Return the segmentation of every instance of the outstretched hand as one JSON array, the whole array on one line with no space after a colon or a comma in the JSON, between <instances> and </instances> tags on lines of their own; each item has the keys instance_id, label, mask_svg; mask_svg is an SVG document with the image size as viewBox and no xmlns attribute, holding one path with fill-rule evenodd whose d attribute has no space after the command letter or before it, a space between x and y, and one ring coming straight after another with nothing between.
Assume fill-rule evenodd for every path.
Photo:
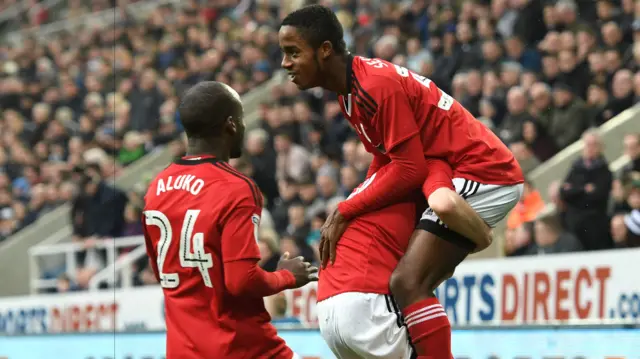
<instances>
[{"instance_id":1,"label":"outstretched hand","mask_svg":"<svg viewBox=\"0 0 640 359\"><path fill-rule=\"evenodd\" d=\"M330 260L333 265L336 257L336 247L338 241L346 229L348 222L336 208L327 218L321 229L321 238L319 246L320 257L322 265L322 268L325 268Z\"/></svg>"},{"instance_id":2,"label":"outstretched hand","mask_svg":"<svg viewBox=\"0 0 640 359\"><path fill-rule=\"evenodd\" d=\"M310 262L305 262L303 257L299 256L291 259L289 252L285 252L279 260L277 268L279 270L288 270L293 274L296 280L295 288L301 287L312 281L317 281L318 279L317 273L319 269L309 263Z\"/></svg>"}]
</instances>

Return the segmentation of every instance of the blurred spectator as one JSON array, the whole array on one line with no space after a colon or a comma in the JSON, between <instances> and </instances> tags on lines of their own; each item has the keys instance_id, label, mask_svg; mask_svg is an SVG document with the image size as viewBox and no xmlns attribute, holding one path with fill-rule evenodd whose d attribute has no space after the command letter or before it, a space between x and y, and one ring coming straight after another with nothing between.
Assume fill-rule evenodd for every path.
<instances>
[{"instance_id":1,"label":"blurred spectator","mask_svg":"<svg viewBox=\"0 0 640 359\"><path fill-rule=\"evenodd\" d=\"M531 100L531 105L529 108L531 115L535 117L536 123L545 129L549 127L553 113L552 92L551 88L548 84L541 82L536 82L529 88L529 97Z\"/></svg>"},{"instance_id":2,"label":"blurred spectator","mask_svg":"<svg viewBox=\"0 0 640 359\"><path fill-rule=\"evenodd\" d=\"M624 154L629 157L630 162L624 166L619 175L613 182L612 196L614 203L614 212L619 213L624 213L628 212L632 209L626 200L629 196L629 188L632 187L633 179L633 173L640 173L640 134L629 134L624 137Z\"/></svg>"},{"instance_id":3,"label":"blurred spectator","mask_svg":"<svg viewBox=\"0 0 640 359\"><path fill-rule=\"evenodd\" d=\"M105 182L102 176L100 166L96 164L91 164L84 168L78 168L81 172L79 180L79 191L72 203L71 220L73 227L73 237L74 241L82 243L86 249L92 249L98 239L119 237L123 235L125 229L136 231L133 227L126 225L125 209L127 205L127 198L126 194ZM80 265L84 265L88 251L77 252L76 259ZM106 264L106 252L100 249L99 254L104 264Z\"/></svg>"},{"instance_id":4,"label":"blurred spectator","mask_svg":"<svg viewBox=\"0 0 640 359\"><path fill-rule=\"evenodd\" d=\"M264 129L255 129L248 132L246 136L246 148L248 157L253 169L253 178L263 193L266 198L268 207L271 208L275 199L278 195L278 190L276 182L276 155L272 148L268 147L269 143L269 135Z\"/></svg>"},{"instance_id":5,"label":"blurred spectator","mask_svg":"<svg viewBox=\"0 0 640 359\"><path fill-rule=\"evenodd\" d=\"M615 73L611 87L611 98L604 109L603 118L605 121L616 116L628 108L632 106L635 102L633 90L633 74L630 70L622 69Z\"/></svg>"},{"instance_id":6,"label":"blurred spectator","mask_svg":"<svg viewBox=\"0 0 640 359\"><path fill-rule=\"evenodd\" d=\"M640 209L634 209L633 211L624 217L624 222L626 226L627 230L627 234L625 240L617 243L618 245L622 244L623 246L630 247L640 247Z\"/></svg>"},{"instance_id":7,"label":"blurred spectator","mask_svg":"<svg viewBox=\"0 0 640 359\"><path fill-rule=\"evenodd\" d=\"M611 232L615 247L618 248L629 248L640 247L640 210L635 210L625 215L617 215L612 218L611 225Z\"/></svg>"},{"instance_id":8,"label":"blurred spectator","mask_svg":"<svg viewBox=\"0 0 640 359\"><path fill-rule=\"evenodd\" d=\"M513 142L509 147L515 158L521 166L522 170L525 175L538 166L541 162L535 156L530 145L525 142Z\"/></svg>"},{"instance_id":9,"label":"blurred spectator","mask_svg":"<svg viewBox=\"0 0 640 359\"><path fill-rule=\"evenodd\" d=\"M573 252L579 251L583 249L581 242L571 233L564 231L560 222L556 216L545 216L536 220L534 226L534 245L529 248L527 254L532 255L536 255Z\"/></svg>"},{"instance_id":10,"label":"blurred spectator","mask_svg":"<svg viewBox=\"0 0 640 359\"><path fill-rule=\"evenodd\" d=\"M608 230L609 224L607 209L609 197L612 186L612 175L608 167L608 163L602 154L602 144L597 130L591 130L583 136L584 146L582 157L575 162L564 181L560 193L562 200L566 205L566 224L569 231L577 236L585 250L607 249L612 247L611 238Z\"/></svg>"},{"instance_id":11,"label":"blurred spectator","mask_svg":"<svg viewBox=\"0 0 640 359\"><path fill-rule=\"evenodd\" d=\"M509 257L525 255L529 254L534 245L533 239L534 235L533 234L534 222L527 222L525 223L521 223L517 228L508 228L506 231L504 251L504 254Z\"/></svg>"},{"instance_id":12,"label":"blurred spectator","mask_svg":"<svg viewBox=\"0 0 640 359\"><path fill-rule=\"evenodd\" d=\"M274 144L277 155L276 170L276 174L277 178L281 179L288 176L296 181L300 182L304 181L309 174L309 170L311 165L310 160L310 155L304 147L293 142L292 134L287 131L283 130L276 134L274 140Z\"/></svg>"},{"instance_id":13,"label":"blurred spectator","mask_svg":"<svg viewBox=\"0 0 640 359\"><path fill-rule=\"evenodd\" d=\"M572 88L563 83L555 83L553 94L555 105L555 109L549 127L549 133L554 139L559 149L563 149L580 138L580 136L587 128L591 126L592 121L585 105L584 101L575 95Z\"/></svg>"},{"instance_id":14,"label":"blurred spectator","mask_svg":"<svg viewBox=\"0 0 640 359\"><path fill-rule=\"evenodd\" d=\"M275 271L277 269L277 265L281 255L279 251L278 246L279 239L277 234L274 230L270 229L261 229L259 233L259 241L258 243L260 251L261 257L259 264L264 270L271 272Z\"/></svg>"},{"instance_id":15,"label":"blurred spectator","mask_svg":"<svg viewBox=\"0 0 640 359\"><path fill-rule=\"evenodd\" d=\"M533 155L538 161L543 162L547 160L557 153L557 148L553 139L549 136L544 127L539 121L528 121L523 123L522 134L522 141L530 148Z\"/></svg>"},{"instance_id":16,"label":"blurred spectator","mask_svg":"<svg viewBox=\"0 0 640 359\"><path fill-rule=\"evenodd\" d=\"M528 222L533 222L538 215L544 208L545 204L539 191L534 188L532 183L525 179L523 195L509 215L507 219L507 229L515 229Z\"/></svg>"},{"instance_id":17,"label":"blurred spectator","mask_svg":"<svg viewBox=\"0 0 640 359\"><path fill-rule=\"evenodd\" d=\"M512 87L509 91L507 97L507 102L508 114L502 122L497 131L500 137L505 143L509 144L514 142L521 138L523 130L523 124L528 121L534 121L533 117L527 112L527 98L524 89L520 87Z\"/></svg>"}]
</instances>

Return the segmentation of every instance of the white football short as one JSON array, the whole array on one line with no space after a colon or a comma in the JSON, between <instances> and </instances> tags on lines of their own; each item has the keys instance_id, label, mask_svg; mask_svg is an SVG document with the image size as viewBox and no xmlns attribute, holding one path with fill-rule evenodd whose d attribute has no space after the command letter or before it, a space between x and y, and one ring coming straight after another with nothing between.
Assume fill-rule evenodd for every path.
<instances>
[{"instance_id":1,"label":"white football short","mask_svg":"<svg viewBox=\"0 0 640 359\"><path fill-rule=\"evenodd\" d=\"M331 297L318 303L316 307L319 325L323 338L338 359L409 359L417 357L410 342L407 330L397 306L390 295L352 292L348 292Z\"/></svg>"},{"instance_id":2,"label":"white football short","mask_svg":"<svg viewBox=\"0 0 640 359\"><path fill-rule=\"evenodd\" d=\"M483 184L471 180L460 178L453 178L453 184L457 193L469 203L469 204L476 212L490 227L494 227L499 222L508 215L518 202L522 196L524 187L523 184L509 185L511 186ZM421 218L418 228L432 233L441 238L455 243L471 250L475 248L475 244L468 239L457 233L449 229L436 215L431 208L427 208Z\"/></svg>"}]
</instances>

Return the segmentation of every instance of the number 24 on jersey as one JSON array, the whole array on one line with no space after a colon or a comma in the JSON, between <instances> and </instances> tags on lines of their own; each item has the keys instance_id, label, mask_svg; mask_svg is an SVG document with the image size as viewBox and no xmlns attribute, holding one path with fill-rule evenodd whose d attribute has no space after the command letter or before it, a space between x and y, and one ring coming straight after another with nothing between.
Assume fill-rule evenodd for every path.
<instances>
[{"instance_id":1,"label":"number 24 on jersey","mask_svg":"<svg viewBox=\"0 0 640 359\"><path fill-rule=\"evenodd\" d=\"M185 215L179 238L180 241L179 246L180 265L185 268L198 268L204 282L205 286L212 288L213 286L208 270L213 267L212 255L204 251L204 233L198 233L193 234L194 226L200 212L200 210L188 210ZM169 248L172 242L173 234L171 223L164 213L154 210L144 211L146 219L146 225L150 225L158 227L160 231L160 238L157 245L157 263L160 279L160 283L163 288L177 288L180 283L178 273L165 273L163 269Z\"/></svg>"}]
</instances>

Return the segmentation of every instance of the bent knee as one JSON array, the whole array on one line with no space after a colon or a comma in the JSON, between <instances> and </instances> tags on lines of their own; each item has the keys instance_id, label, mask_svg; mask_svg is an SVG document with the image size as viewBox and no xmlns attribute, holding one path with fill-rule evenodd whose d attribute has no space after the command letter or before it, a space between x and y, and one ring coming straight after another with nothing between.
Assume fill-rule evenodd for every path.
<instances>
[{"instance_id":1,"label":"bent knee","mask_svg":"<svg viewBox=\"0 0 640 359\"><path fill-rule=\"evenodd\" d=\"M389 287L393 295L397 297L404 298L411 295L419 290L421 284L420 279L416 274L404 269L401 267L397 267L391 275L389 283Z\"/></svg>"},{"instance_id":2,"label":"bent knee","mask_svg":"<svg viewBox=\"0 0 640 359\"><path fill-rule=\"evenodd\" d=\"M457 193L448 188L443 187L437 189L429 196L428 201L429 207L440 217L449 215L455 213L457 204L456 199Z\"/></svg>"}]
</instances>

